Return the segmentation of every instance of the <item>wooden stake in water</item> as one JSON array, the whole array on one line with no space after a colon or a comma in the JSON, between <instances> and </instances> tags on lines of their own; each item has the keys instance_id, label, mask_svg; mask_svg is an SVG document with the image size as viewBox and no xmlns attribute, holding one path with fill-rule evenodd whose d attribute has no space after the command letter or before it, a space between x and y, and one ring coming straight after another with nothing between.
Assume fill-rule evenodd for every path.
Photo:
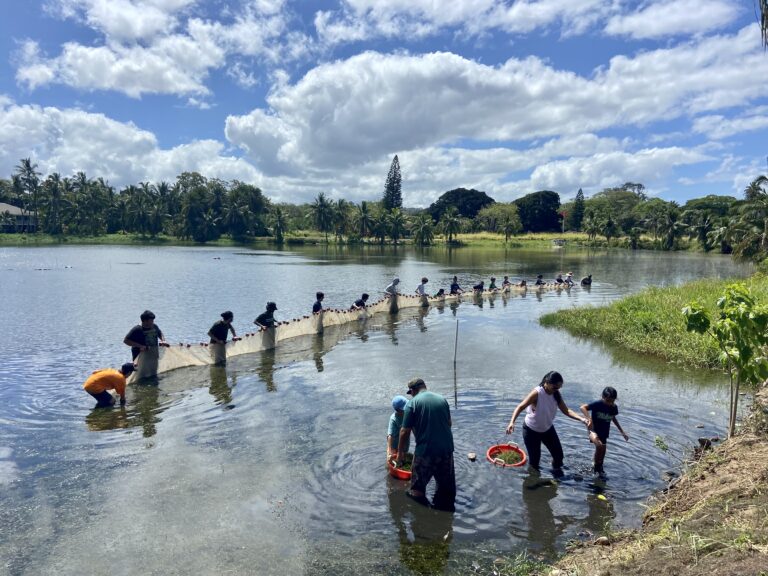
<instances>
[{"instance_id":1,"label":"wooden stake in water","mask_svg":"<svg viewBox=\"0 0 768 576\"><path fill-rule=\"evenodd\" d=\"M455 343L454 350L454 360L453 364L454 370L454 398L455 408L457 408L458 402L457 372L457 354L458 334L459 322L457 318L456 325Z\"/></svg>"},{"instance_id":2,"label":"wooden stake in water","mask_svg":"<svg viewBox=\"0 0 768 576\"><path fill-rule=\"evenodd\" d=\"M454 369L455 369L457 361L457 350L458 338L459 322L457 318L456 323L455 343L454 350L454 361L453 359Z\"/></svg>"}]
</instances>

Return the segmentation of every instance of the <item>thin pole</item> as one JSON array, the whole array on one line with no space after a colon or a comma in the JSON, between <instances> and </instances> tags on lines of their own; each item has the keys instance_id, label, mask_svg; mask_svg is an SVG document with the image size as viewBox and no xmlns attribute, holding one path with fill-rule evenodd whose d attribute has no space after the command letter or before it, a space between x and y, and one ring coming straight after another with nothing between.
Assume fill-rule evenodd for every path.
<instances>
[{"instance_id":1,"label":"thin pole","mask_svg":"<svg viewBox=\"0 0 768 576\"><path fill-rule=\"evenodd\" d=\"M458 340L459 322L457 318L456 323L455 343L454 352L454 361L453 359L454 368L456 367L457 359L457 348Z\"/></svg>"},{"instance_id":2,"label":"thin pole","mask_svg":"<svg viewBox=\"0 0 768 576\"><path fill-rule=\"evenodd\" d=\"M458 401L458 397L457 374L457 352L458 336L459 322L457 317L456 324L455 344L454 349L454 360L453 364L454 370L453 369L454 381L454 405L457 409Z\"/></svg>"}]
</instances>

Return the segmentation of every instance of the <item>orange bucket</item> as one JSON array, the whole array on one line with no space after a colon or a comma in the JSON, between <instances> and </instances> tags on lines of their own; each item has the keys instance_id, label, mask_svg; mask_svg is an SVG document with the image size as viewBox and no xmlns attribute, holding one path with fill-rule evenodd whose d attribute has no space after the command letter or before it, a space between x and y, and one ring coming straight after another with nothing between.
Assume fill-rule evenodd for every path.
<instances>
[{"instance_id":1,"label":"orange bucket","mask_svg":"<svg viewBox=\"0 0 768 576\"><path fill-rule=\"evenodd\" d=\"M487 451L486 456L488 461L495 465L503 467L520 467L527 463L527 456L523 450L516 445L511 443L491 446ZM514 452L518 454L520 458L520 461L515 463L506 463L499 457L503 453L507 453L509 452Z\"/></svg>"},{"instance_id":2,"label":"orange bucket","mask_svg":"<svg viewBox=\"0 0 768 576\"><path fill-rule=\"evenodd\" d=\"M387 461L387 467L391 476L397 479L404 480L411 480L412 476L411 471L407 470L400 469L393 465L393 461Z\"/></svg>"}]
</instances>

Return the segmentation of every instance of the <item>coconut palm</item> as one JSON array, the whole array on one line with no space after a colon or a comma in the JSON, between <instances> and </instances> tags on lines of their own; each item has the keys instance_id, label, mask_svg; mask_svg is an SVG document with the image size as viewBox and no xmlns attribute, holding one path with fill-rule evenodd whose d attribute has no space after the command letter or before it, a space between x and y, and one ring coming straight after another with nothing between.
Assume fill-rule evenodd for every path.
<instances>
[{"instance_id":1,"label":"coconut palm","mask_svg":"<svg viewBox=\"0 0 768 576\"><path fill-rule=\"evenodd\" d=\"M355 226L361 238L365 238L371 233L372 227L372 219L368 204L366 201L362 201L359 207L358 206L354 217L355 221Z\"/></svg>"},{"instance_id":2,"label":"coconut palm","mask_svg":"<svg viewBox=\"0 0 768 576\"><path fill-rule=\"evenodd\" d=\"M416 245L423 246L432 244L434 237L434 222L429 214L423 211L414 218L411 224L411 232L413 236L413 240Z\"/></svg>"},{"instance_id":3,"label":"coconut palm","mask_svg":"<svg viewBox=\"0 0 768 576\"><path fill-rule=\"evenodd\" d=\"M398 244L399 239L404 235L408 225L408 220L404 213L398 208L393 208L387 216L390 237L392 238L394 245Z\"/></svg>"},{"instance_id":4,"label":"coconut palm","mask_svg":"<svg viewBox=\"0 0 768 576\"><path fill-rule=\"evenodd\" d=\"M32 162L30 158L20 159L20 163L15 168L16 174L19 178L19 182L23 188L24 192L31 197L31 205L34 218L34 226L37 231L38 204L40 188L40 179L41 173L37 171L38 164Z\"/></svg>"},{"instance_id":5,"label":"coconut palm","mask_svg":"<svg viewBox=\"0 0 768 576\"><path fill-rule=\"evenodd\" d=\"M343 199L339 199L333 207L333 217L334 231L338 242L343 240L344 235L348 233L350 220L350 212L351 204L347 201Z\"/></svg>"},{"instance_id":6,"label":"coconut palm","mask_svg":"<svg viewBox=\"0 0 768 576\"><path fill-rule=\"evenodd\" d=\"M379 244L384 244L384 243L389 232L389 221L384 213L378 212L371 217L371 230L372 234L377 240Z\"/></svg>"},{"instance_id":7,"label":"coconut palm","mask_svg":"<svg viewBox=\"0 0 768 576\"><path fill-rule=\"evenodd\" d=\"M453 243L453 239L456 234L458 234L461 229L461 221L459 217L457 209L453 206L450 206L444 213L440 221L440 225L444 234L446 235L448 244Z\"/></svg>"},{"instance_id":8,"label":"coconut palm","mask_svg":"<svg viewBox=\"0 0 768 576\"><path fill-rule=\"evenodd\" d=\"M322 191L310 206L310 215L314 224L320 232L325 233L326 244L328 240L328 232L333 229L334 213L333 202L326 197Z\"/></svg>"}]
</instances>

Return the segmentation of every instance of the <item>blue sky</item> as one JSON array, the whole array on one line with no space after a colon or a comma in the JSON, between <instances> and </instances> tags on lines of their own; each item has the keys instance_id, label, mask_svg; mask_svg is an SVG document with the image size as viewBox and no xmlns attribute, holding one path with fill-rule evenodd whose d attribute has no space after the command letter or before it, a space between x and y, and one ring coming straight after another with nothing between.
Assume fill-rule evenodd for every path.
<instances>
[{"instance_id":1,"label":"blue sky","mask_svg":"<svg viewBox=\"0 0 768 576\"><path fill-rule=\"evenodd\" d=\"M354 201L380 199L392 156L399 154L405 205L426 206L449 188L480 188L501 202L541 189L557 190L565 202L581 187L587 195L629 181L644 183L649 194L680 202L709 194L740 195L748 182L768 170L768 54L762 49L752 0L463 0L316 0L3 0L0 41L0 177L9 177L20 158L32 157L43 174L103 176L117 188L142 181L173 181L181 171L198 171L207 176L253 183L276 201L306 202L321 192Z\"/></svg>"}]
</instances>

